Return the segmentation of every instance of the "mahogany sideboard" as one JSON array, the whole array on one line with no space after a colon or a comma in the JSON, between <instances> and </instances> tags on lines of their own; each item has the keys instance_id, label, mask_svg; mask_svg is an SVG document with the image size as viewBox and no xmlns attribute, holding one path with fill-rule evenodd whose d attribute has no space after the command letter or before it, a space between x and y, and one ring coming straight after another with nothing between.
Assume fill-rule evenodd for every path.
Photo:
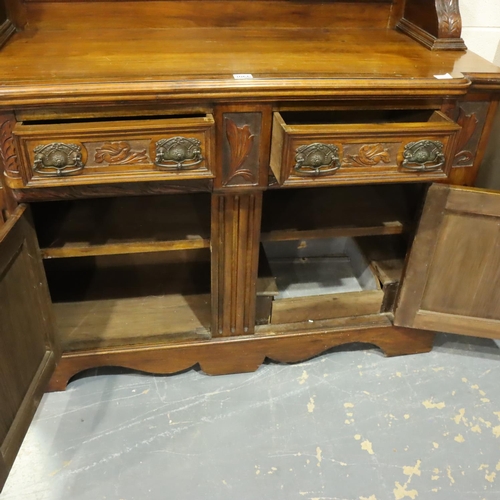
<instances>
[{"instance_id":1,"label":"mahogany sideboard","mask_svg":"<svg viewBox=\"0 0 500 500\"><path fill-rule=\"evenodd\" d=\"M342 1L240 0L85 1L3 0L0 16L0 170L0 487L5 480L44 390L63 390L72 375L89 368L108 365L166 374L198 365L209 375L256 370L265 358L286 363L307 359L342 343L373 343L389 356L430 351L436 331L500 338L500 194L472 188L482 160L500 95L500 70L467 50L462 39L458 0L346 0Z\"/></svg>"}]
</instances>

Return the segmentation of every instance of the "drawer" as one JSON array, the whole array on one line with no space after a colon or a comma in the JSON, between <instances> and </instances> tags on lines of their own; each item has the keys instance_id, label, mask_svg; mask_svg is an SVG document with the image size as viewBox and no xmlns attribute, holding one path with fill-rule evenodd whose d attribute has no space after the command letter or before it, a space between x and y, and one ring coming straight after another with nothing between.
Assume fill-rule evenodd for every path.
<instances>
[{"instance_id":1,"label":"drawer","mask_svg":"<svg viewBox=\"0 0 500 500\"><path fill-rule=\"evenodd\" d=\"M212 114L200 117L105 121L53 123L17 123L13 132L19 158L21 178L15 188L53 187L57 186L170 180L213 178L212 167L213 162L214 122Z\"/></svg>"},{"instance_id":2,"label":"drawer","mask_svg":"<svg viewBox=\"0 0 500 500\"><path fill-rule=\"evenodd\" d=\"M455 139L460 127L441 112L430 110L403 111L399 110L372 111L304 112L274 113L271 155L271 167L280 185L328 185L354 183L422 181L447 178L451 168L455 146Z\"/></svg>"}]
</instances>

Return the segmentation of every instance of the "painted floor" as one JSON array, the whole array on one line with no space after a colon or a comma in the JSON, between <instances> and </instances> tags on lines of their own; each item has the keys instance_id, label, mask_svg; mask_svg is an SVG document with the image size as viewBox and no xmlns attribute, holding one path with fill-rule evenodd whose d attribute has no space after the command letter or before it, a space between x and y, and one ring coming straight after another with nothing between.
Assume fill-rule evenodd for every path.
<instances>
[{"instance_id":1,"label":"painted floor","mask_svg":"<svg viewBox=\"0 0 500 500\"><path fill-rule=\"evenodd\" d=\"M153 376L129 372L113 374L98 372L71 382L66 392L45 395L0 500L195 500L202 499L345 500L500 499L500 349L494 341L441 335L432 353L386 359L377 349L364 350L361 346L338 349L307 362L294 365L266 364L253 374L211 377L194 370L173 376Z\"/></svg>"}]
</instances>

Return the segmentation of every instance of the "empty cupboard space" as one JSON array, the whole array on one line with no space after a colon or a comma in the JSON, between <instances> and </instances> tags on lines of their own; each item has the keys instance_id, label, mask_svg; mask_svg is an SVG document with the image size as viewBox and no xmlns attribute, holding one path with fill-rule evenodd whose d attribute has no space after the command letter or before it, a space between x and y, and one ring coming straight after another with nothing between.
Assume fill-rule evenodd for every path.
<instances>
[{"instance_id":1,"label":"empty cupboard space","mask_svg":"<svg viewBox=\"0 0 500 500\"><path fill-rule=\"evenodd\" d=\"M149 197L117 198L33 204L32 208L63 351L91 350L116 346L156 343L210 338L210 195L204 194Z\"/></svg>"},{"instance_id":2,"label":"empty cupboard space","mask_svg":"<svg viewBox=\"0 0 500 500\"><path fill-rule=\"evenodd\" d=\"M267 279L268 291L273 290L269 324L279 324L320 321L337 318L387 313L392 311L402 272L416 214L420 206L423 185L403 186L347 187L265 193L259 272L260 280ZM280 202L283 210L277 210Z\"/></svg>"}]
</instances>

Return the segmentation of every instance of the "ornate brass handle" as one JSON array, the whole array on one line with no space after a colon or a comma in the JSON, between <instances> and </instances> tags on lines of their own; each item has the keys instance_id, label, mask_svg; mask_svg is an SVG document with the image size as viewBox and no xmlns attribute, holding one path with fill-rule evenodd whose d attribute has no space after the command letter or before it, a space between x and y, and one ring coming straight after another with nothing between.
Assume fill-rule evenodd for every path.
<instances>
[{"instance_id":1,"label":"ornate brass handle","mask_svg":"<svg viewBox=\"0 0 500 500\"><path fill-rule=\"evenodd\" d=\"M405 147L403 155L404 160L401 165L402 168L415 171L434 171L439 169L445 165L446 159L443 150L444 146L442 142L438 141L424 140L408 143Z\"/></svg>"},{"instance_id":2,"label":"ornate brass handle","mask_svg":"<svg viewBox=\"0 0 500 500\"><path fill-rule=\"evenodd\" d=\"M297 148L295 157L296 163L294 167L296 174L306 176L322 176L332 174L340 168L340 162L338 152L338 147L334 145L318 143L314 143L309 145L304 145Z\"/></svg>"},{"instance_id":3,"label":"ornate brass handle","mask_svg":"<svg viewBox=\"0 0 500 500\"><path fill-rule=\"evenodd\" d=\"M201 143L198 139L178 137L167 139L162 139L156 142L156 148L155 165L163 169L174 170L193 169L204 160L201 150Z\"/></svg>"},{"instance_id":4,"label":"ornate brass handle","mask_svg":"<svg viewBox=\"0 0 500 500\"><path fill-rule=\"evenodd\" d=\"M33 170L41 176L56 177L72 175L81 171L85 166L82 160L82 151L80 146L76 144L60 143L52 143L50 144L37 146L34 150L34 163Z\"/></svg>"}]
</instances>

